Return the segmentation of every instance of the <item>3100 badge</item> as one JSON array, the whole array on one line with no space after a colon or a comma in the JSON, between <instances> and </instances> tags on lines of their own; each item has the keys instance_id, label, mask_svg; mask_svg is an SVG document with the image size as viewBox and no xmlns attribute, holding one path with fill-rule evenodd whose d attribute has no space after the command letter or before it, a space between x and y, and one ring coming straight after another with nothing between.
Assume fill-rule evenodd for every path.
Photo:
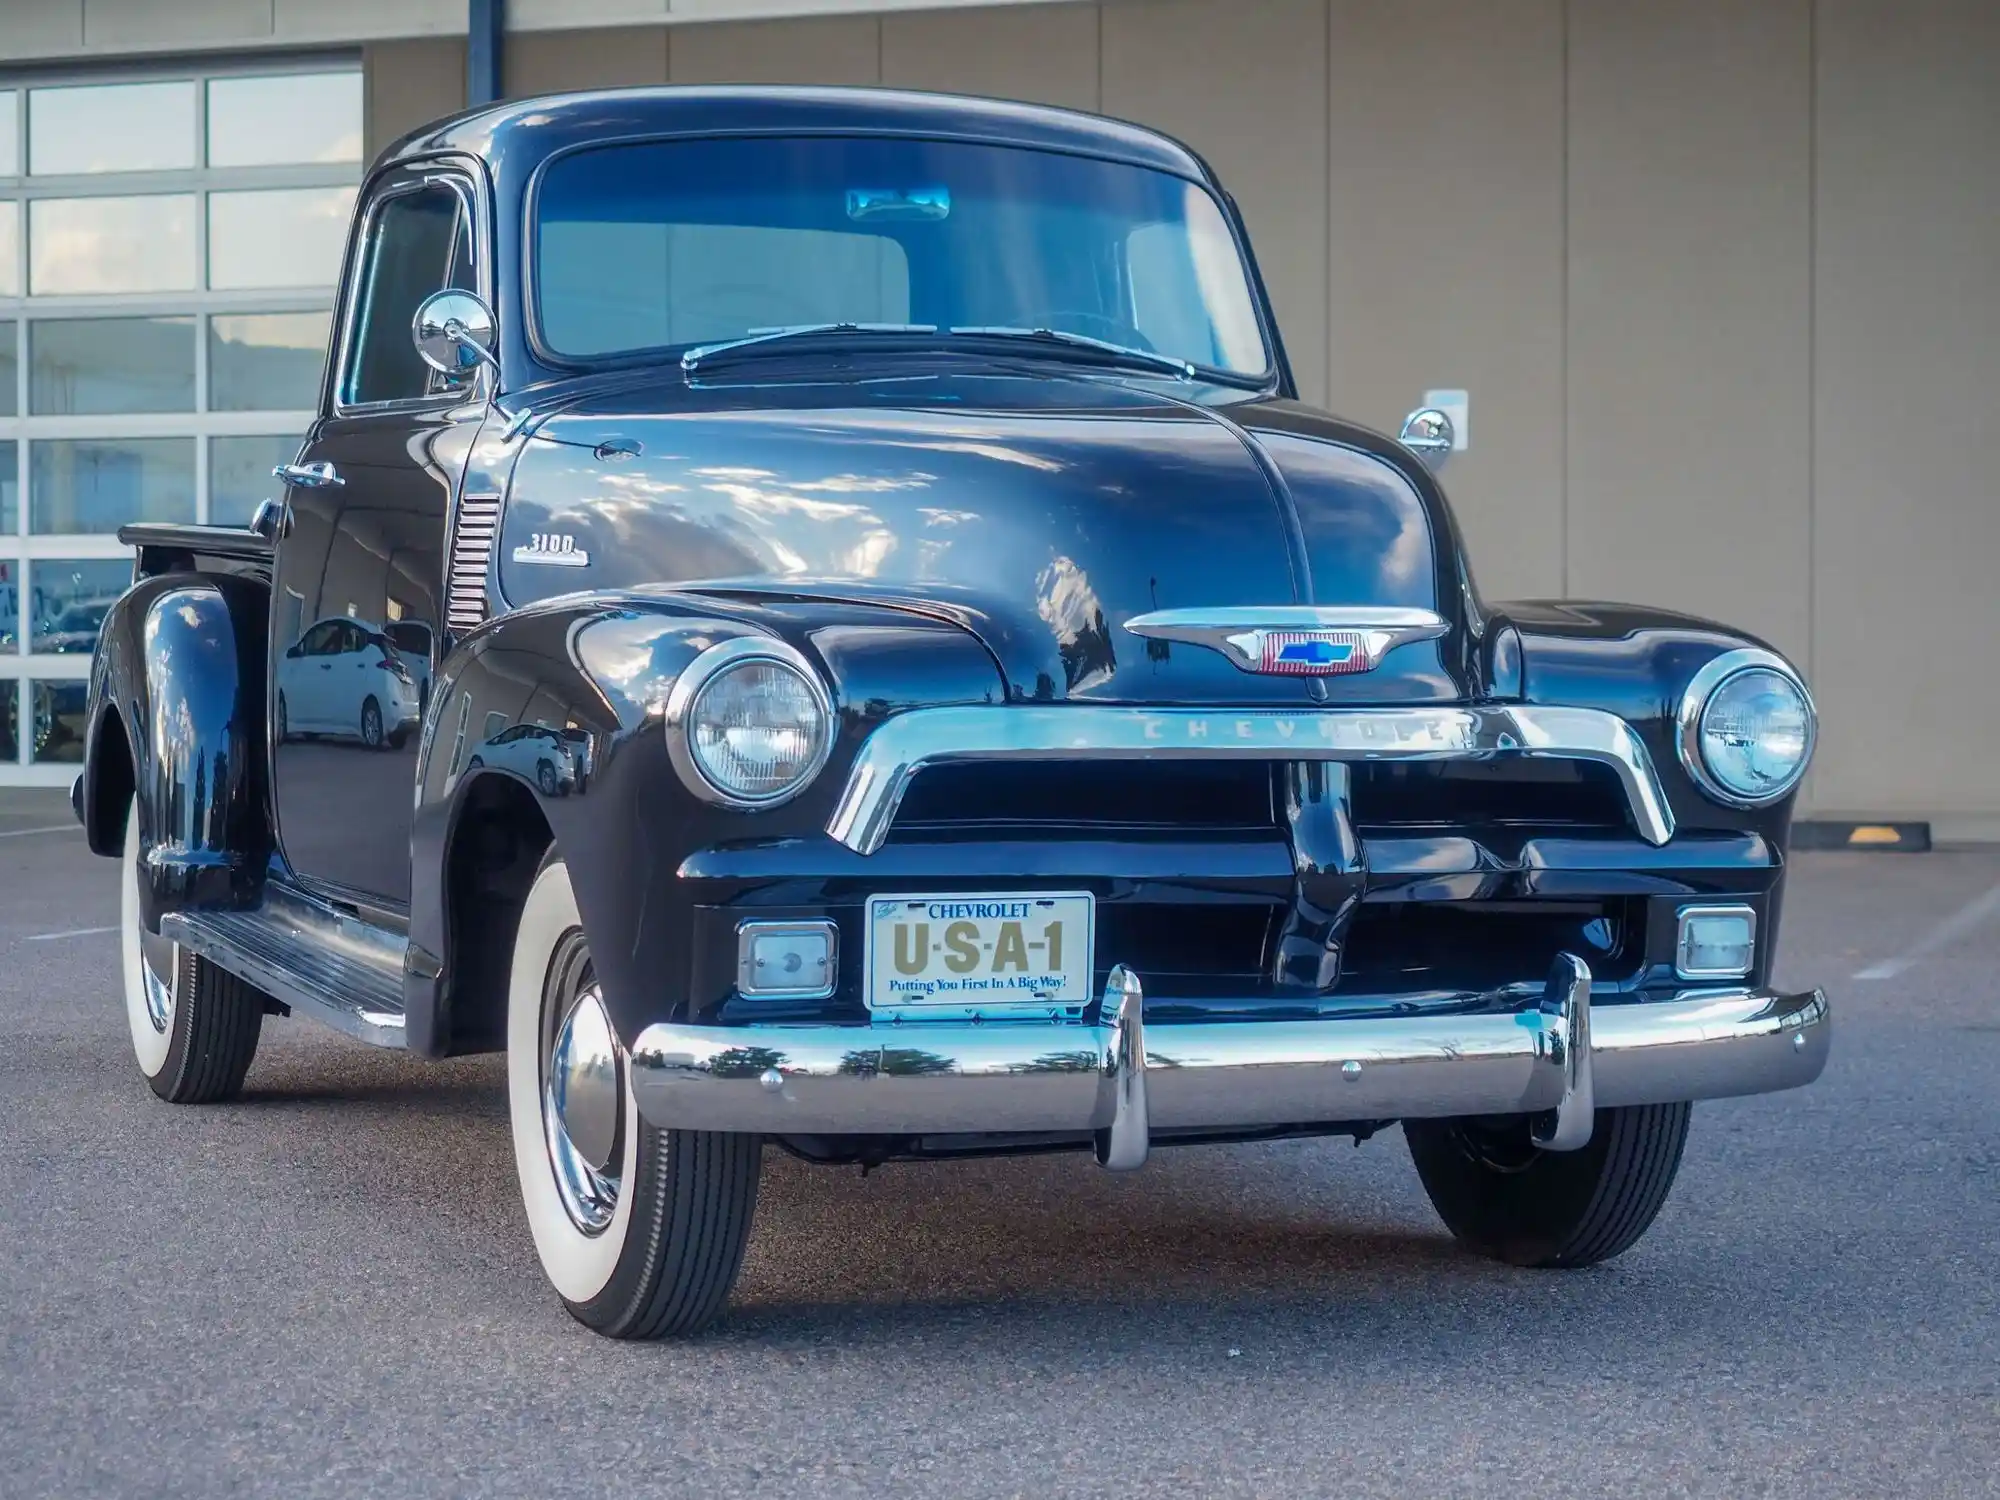
<instances>
[{"instance_id":1,"label":"3100 badge","mask_svg":"<svg viewBox=\"0 0 2000 1500\"><path fill-rule=\"evenodd\" d=\"M1079 1015L1090 998L1094 940L1094 898L1087 892L1032 892L875 896L868 903L865 993L870 1010L878 1014L918 1012L928 1018L1030 1014Z\"/></svg>"}]
</instances>

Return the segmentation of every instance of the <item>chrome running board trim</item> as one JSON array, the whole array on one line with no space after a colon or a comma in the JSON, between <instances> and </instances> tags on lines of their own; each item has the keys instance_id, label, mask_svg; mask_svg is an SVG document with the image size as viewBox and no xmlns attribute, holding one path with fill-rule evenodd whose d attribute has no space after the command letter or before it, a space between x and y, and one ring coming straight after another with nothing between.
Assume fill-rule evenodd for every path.
<instances>
[{"instance_id":1,"label":"chrome running board trim","mask_svg":"<svg viewBox=\"0 0 2000 1500\"><path fill-rule=\"evenodd\" d=\"M1095 1024L1005 1023L710 1027L660 1023L644 1029L631 1052L631 1076L639 1110L656 1127L786 1134L935 1134L1055 1131L1102 1132L1097 1145L1108 1166L1142 1159L1144 1136L1155 1129L1233 1129L1492 1114L1556 1115L1539 1127L1551 1148L1586 1142L1591 1109L1768 1092L1810 1083L1825 1066L1832 1026L1822 992L1786 995L1760 989L1695 990L1662 1002L1596 1004L1561 966L1541 1000L1515 1013L1142 1025L1138 980L1120 968L1107 988L1108 1019Z\"/></svg>"},{"instance_id":2,"label":"chrome running board trim","mask_svg":"<svg viewBox=\"0 0 2000 1500\"><path fill-rule=\"evenodd\" d=\"M1646 747L1625 719L1599 709L1526 705L1455 708L1252 710L1123 707L1097 704L924 707L893 716L873 731L858 751L826 833L862 855L880 850L913 777L928 766L967 761L1171 759L1296 761L1487 760L1511 756L1583 760L1610 766L1619 778L1636 831L1653 846L1668 844L1676 828L1670 805Z\"/></svg>"},{"instance_id":3,"label":"chrome running board trim","mask_svg":"<svg viewBox=\"0 0 2000 1500\"><path fill-rule=\"evenodd\" d=\"M161 932L285 1004L357 1040L397 1050L406 1046L402 994L404 940L276 880L267 882L264 905L249 911L182 911L161 918Z\"/></svg>"}]
</instances>

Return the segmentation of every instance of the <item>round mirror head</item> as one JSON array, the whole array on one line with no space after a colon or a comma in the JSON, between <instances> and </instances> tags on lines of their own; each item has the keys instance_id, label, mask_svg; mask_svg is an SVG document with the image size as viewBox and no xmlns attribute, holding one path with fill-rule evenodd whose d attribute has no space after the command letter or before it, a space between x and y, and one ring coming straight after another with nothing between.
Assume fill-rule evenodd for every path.
<instances>
[{"instance_id":1,"label":"round mirror head","mask_svg":"<svg viewBox=\"0 0 2000 1500\"><path fill-rule=\"evenodd\" d=\"M412 322L413 339L422 358L433 368L456 379L468 375L482 363L493 362L494 321L492 312L475 293L449 288L430 295L419 307Z\"/></svg>"}]
</instances>

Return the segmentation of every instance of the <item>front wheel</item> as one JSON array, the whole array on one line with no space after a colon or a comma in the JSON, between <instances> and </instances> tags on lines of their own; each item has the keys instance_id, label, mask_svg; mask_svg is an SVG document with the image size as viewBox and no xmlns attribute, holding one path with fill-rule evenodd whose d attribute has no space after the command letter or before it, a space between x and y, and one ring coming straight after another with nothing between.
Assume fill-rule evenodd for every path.
<instances>
[{"instance_id":1,"label":"front wheel","mask_svg":"<svg viewBox=\"0 0 2000 1500\"><path fill-rule=\"evenodd\" d=\"M1666 1200L1680 1165L1692 1108L1683 1102L1596 1110L1590 1143L1575 1152L1550 1152L1533 1145L1526 1118L1405 1120L1403 1130L1421 1181L1444 1223L1461 1243L1482 1256L1521 1266L1573 1268L1596 1264L1626 1251L1647 1231Z\"/></svg>"},{"instance_id":2,"label":"front wheel","mask_svg":"<svg viewBox=\"0 0 2000 1500\"><path fill-rule=\"evenodd\" d=\"M140 902L141 845L137 804L128 807L121 912L125 1008L136 1059L153 1092L167 1102L194 1104L224 1101L237 1096L256 1050L266 1001L262 992L176 943L145 930Z\"/></svg>"},{"instance_id":3,"label":"front wheel","mask_svg":"<svg viewBox=\"0 0 2000 1500\"><path fill-rule=\"evenodd\" d=\"M551 852L526 898L517 931L509 982L507 1055L511 1130L526 1214L543 1270L573 1316L596 1332L617 1338L650 1339L697 1332L720 1314L738 1274L756 1203L762 1140L756 1135L654 1129L638 1117L626 1056L606 1013L565 864Z\"/></svg>"}]
</instances>

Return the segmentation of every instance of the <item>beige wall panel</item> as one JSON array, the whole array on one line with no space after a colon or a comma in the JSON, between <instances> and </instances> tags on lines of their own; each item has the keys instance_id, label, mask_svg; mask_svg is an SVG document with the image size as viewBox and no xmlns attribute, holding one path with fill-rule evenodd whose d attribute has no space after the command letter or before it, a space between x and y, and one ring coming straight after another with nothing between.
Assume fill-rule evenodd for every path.
<instances>
[{"instance_id":1,"label":"beige wall panel","mask_svg":"<svg viewBox=\"0 0 2000 1500\"><path fill-rule=\"evenodd\" d=\"M879 17L868 16L821 18L736 24L724 23L676 27L671 44L671 77L677 83L875 84L879 82L881 45Z\"/></svg>"},{"instance_id":2,"label":"beige wall panel","mask_svg":"<svg viewBox=\"0 0 2000 1500\"><path fill-rule=\"evenodd\" d=\"M891 86L940 90L1030 101L1092 111L1098 108L1098 13L1095 4L1066 4L1045 7L1016 5L999 8L889 16L882 20L882 81Z\"/></svg>"},{"instance_id":3,"label":"beige wall panel","mask_svg":"<svg viewBox=\"0 0 2000 1500\"><path fill-rule=\"evenodd\" d=\"M1243 209L1303 396L1323 402L1327 387L1327 12L1324 0L1115 0L1102 6L1103 111L1172 132L1205 156Z\"/></svg>"},{"instance_id":4,"label":"beige wall panel","mask_svg":"<svg viewBox=\"0 0 2000 1500\"><path fill-rule=\"evenodd\" d=\"M702 21L747 18L763 18L872 12L919 11L994 4L996 0L670 0L670 8L675 18ZM1046 3L1046 0L1010 0L1015 5Z\"/></svg>"},{"instance_id":5,"label":"beige wall panel","mask_svg":"<svg viewBox=\"0 0 2000 1500\"><path fill-rule=\"evenodd\" d=\"M21 59L81 48L84 28L82 0L6 0L0 6L0 58Z\"/></svg>"},{"instance_id":6,"label":"beige wall panel","mask_svg":"<svg viewBox=\"0 0 2000 1500\"><path fill-rule=\"evenodd\" d=\"M1818 805L1843 812L1984 815L2000 814L2000 776L1991 746L2000 741L2000 699L1992 690L2000 627L2000 326L2000 167L2000 9L1988 0L1822 0L1818 14L1814 684L1825 727L1814 776Z\"/></svg>"},{"instance_id":7,"label":"beige wall panel","mask_svg":"<svg viewBox=\"0 0 2000 1500\"><path fill-rule=\"evenodd\" d=\"M88 0L84 10L86 47L111 49L228 44L268 40L273 32L273 0L200 0L193 4L164 4L157 0Z\"/></svg>"},{"instance_id":8,"label":"beige wall panel","mask_svg":"<svg viewBox=\"0 0 2000 1500\"><path fill-rule=\"evenodd\" d=\"M669 0L506 0L506 24L510 30L565 29L583 27L612 27L635 22L665 22L671 8Z\"/></svg>"},{"instance_id":9,"label":"beige wall panel","mask_svg":"<svg viewBox=\"0 0 2000 1500\"><path fill-rule=\"evenodd\" d=\"M1808 643L1810 255L1810 24L1806 0L1575 0L1569 14L1568 593L1666 605L1712 616L1761 634L1805 665Z\"/></svg>"},{"instance_id":10,"label":"beige wall panel","mask_svg":"<svg viewBox=\"0 0 2000 1500\"><path fill-rule=\"evenodd\" d=\"M1427 388L1465 388L1471 393L1470 448L1452 458L1445 480L1468 540L1481 589L1492 599L1548 596L1562 593L1564 452L1563 325L1564 155L1563 0L1519 0L1501 7L1486 0L1333 0L1331 35L1330 405L1393 434Z\"/></svg>"},{"instance_id":11,"label":"beige wall panel","mask_svg":"<svg viewBox=\"0 0 2000 1500\"><path fill-rule=\"evenodd\" d=\"M366 129L366 153L371 160L386 145L422 124L463 108L466 92L464 41L448 38L421 38L373 44L364 50Z\"/></svg>"},{"instance_id":12,"label":"beige wall panel","mask_svg":"<svg viewBox=\"0 0 2000 1500\"><path fill-rule=\"evenodd\" d=\"M508 36L503 51L507 95L514 97L571 90L641 84L662 84L668 80L669 29L664 26L581 31L538 32Z\"/></svg>"},{"instance_id":13,"label":"beige wall panel","mask_svg":"<svg viewBox=\"0 0 2000 1500\"><path fill-rule=\"evenodd\" d=\"M272 0L274 34L279 41L350 40L444 34L465 35L468 23L468 0L330 0Z\"/></svg>"}]
</instances>

